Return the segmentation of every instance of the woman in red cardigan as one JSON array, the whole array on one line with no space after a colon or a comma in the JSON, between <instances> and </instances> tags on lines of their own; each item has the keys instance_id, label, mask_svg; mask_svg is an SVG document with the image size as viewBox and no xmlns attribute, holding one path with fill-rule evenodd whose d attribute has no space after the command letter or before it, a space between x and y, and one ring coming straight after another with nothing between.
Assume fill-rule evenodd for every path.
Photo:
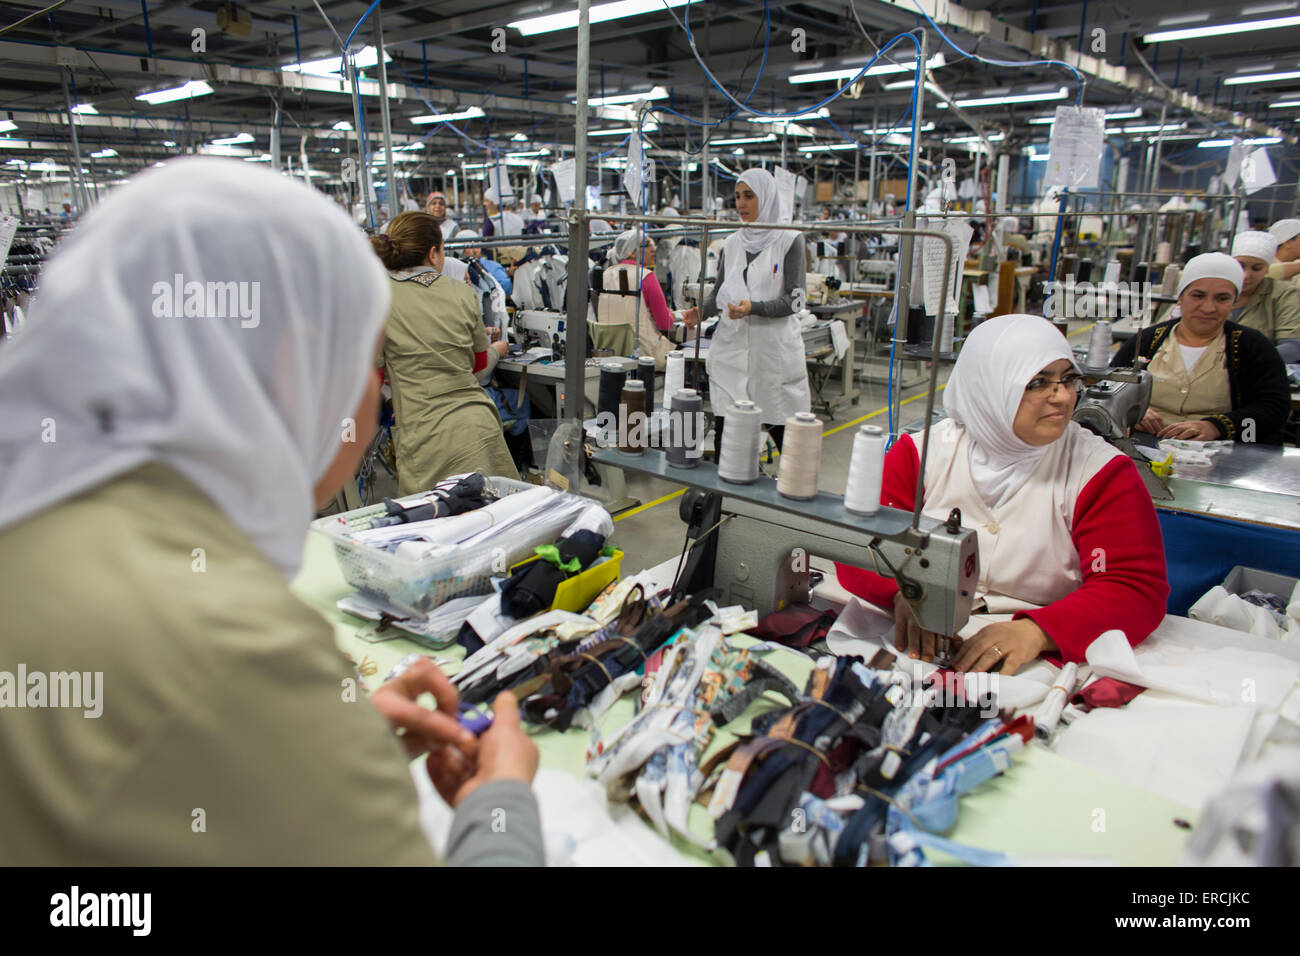
<instances>
[{"instance_id":1,"label":"woman in red cardigan","mask_svg":"<svg viewBox=\"0 0 1300 956\"><path fill-rule=\"evenodd\" d=\"M976 612L1014 615L1011 620L987 625L961 643L952 663L956 670L1012 673L1041 655L1083 662L1088 645L1106 630L1121 629L1134 646L1148 636L1162 620L1169 590L1160 530L1152 502L1132 462L1117 449L1070 420L1083 382L1066 339L1045 318L1012 314L983 322L968 337L945 390L944 403L948 418L931 428L923 495L923 513L941 519L960 507L963 525L978 532L980 577L975 599ZM939 637L919 629L894 581L851 566L837 565L841 585L873 604L895 610L895 647L923 660L933 660ZM885 457L881 504L910 511L914 505L921 435L900 437Z\"/></svg>"}]
</instances>

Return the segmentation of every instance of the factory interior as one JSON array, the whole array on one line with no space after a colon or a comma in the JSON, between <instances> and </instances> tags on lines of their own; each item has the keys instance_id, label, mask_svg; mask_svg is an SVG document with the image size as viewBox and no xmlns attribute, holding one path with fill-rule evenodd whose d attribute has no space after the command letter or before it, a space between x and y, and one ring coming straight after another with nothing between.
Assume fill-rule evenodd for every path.
<instances>
[{"instance_id":1,"label":"factory interior","mask_svg":"<svg viewBox=\"0 0 1300 956\"><path fill-rule=\"evenodd\" d=\"M0 864L30 866L843 866L1262 867L1300 864L1300 1L1119 4L1095 0L270 0L0 0L0 607ZM1251 921L1198 893L1178 913L1119 878L1095 919Z\"/></svg>"}]
</instances>

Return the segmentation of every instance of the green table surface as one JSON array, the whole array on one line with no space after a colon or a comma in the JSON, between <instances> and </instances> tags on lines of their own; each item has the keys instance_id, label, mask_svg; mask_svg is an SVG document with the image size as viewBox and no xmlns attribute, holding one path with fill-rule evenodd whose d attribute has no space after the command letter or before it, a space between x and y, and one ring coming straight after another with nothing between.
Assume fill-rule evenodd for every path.
<instances>
[{"instance_id":1,"label":"green table surface","mask_svg":"<svg viewBox=\"0 0 1300 956\"><path fill-rule=\"evenodd\" d=\"M1036 743L1018 754L1011 769L962 797L958 826L945 836L957 842L1011 853L1044 854L1094 858L1124 865L1174 865L1180 858L1190 832L1173 821L1196 822L1193 809L1057 756ZM373 691L402 656L419 651L448 661L444 669L453 674L465 654L458 645L434 651L392 630L376 635L375 624L339 612L335 602L351 592L335 561L329 541L313 532L306 541L302 569L293 583L294 593L332 623L340 649L363 669L363 686ZM533 732L542 766L565 771L583 779L590 731L576 728L562 734L545 728ZM768 696L754 703L743 715L718 733L709 752L733 740L736 732L746 732L754 715L785 706L780 698ZM634 695L627 695L602 716L600 728L607 739L634 716ZM783 651L768 658L802 688L813 662ZM671 844L689 861L719 864L730 862L725 851L709 853L674 835ZM713 831L706 810L697 804L691 808L691 831L707 837ZM949 862L943 853L929 851L934 863ZM635 573L624 561L624 573Z\"/></svg>"}]
</instances>

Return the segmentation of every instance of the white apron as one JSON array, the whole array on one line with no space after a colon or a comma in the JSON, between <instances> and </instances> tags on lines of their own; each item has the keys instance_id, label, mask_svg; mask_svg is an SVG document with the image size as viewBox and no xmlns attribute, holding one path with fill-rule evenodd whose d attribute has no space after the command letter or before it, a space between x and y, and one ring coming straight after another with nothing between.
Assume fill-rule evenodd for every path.
<instances>
[{"instance_id":1,"label":"white apron","mask_svg":"<svg viewBox=\"0 0 1300 956\"><path fill-rule=\"evenodd\" d=\"M762 409L762 424L783 425L792 414L812 409L804 347L796 315L777 318L750 316L733 321L723 308L713 336L706 365L709 374L713 414L723 416L734 401L749 399ZM778 298L784 293L783 261L790 244L798 238L798 233L784 232L755 257L742 273L751 303ZM738 232L727 238L723 249L727 272L741 268L747 257Z\"/></svg>"},{"instance_id":2,"label":"white apron","mask_svg":"<svg viewBox=\"0 0 1300 956\"><path fill-rule=\"evenodd\" d=\"M641 292L642 283L649 271L634 264L623 263L605 270L603 274L603 288L609 290L619 290L619 274L626 273L629 292L636 290L637 296L624 295L613 292L602 292L599 298L599 320L605 324L625 324L632 327L639 347L639 355L655 357L657 370L662 371L666 368L666 356L676 349L676 345L661 333Z\"/></svg>"},{"instance_id":3,"label":"white apron","mask_svg":"<svg viewBox=\"0 0 1300 956\"><path fill-rule=\"evenodd\" d=\"M974 599L984 598L990 614L1004 614L1046 606L1072 593L1082 582L1081 563L1094 561L1095 555L1079 555L1072 540L1075 504L1082 489L1110 461L1123 453L1072 421L1063 437L1053 443L1026 483L1003 507L990 509L979 495L970 474L970 440L964 427L947 418L931 428L931 443L926 464L924 515L945 520L953 507L961 509L963 526L977 531L981 575ZM925 432L913 436L919 455Z\"/></svg>"}]
</instances>

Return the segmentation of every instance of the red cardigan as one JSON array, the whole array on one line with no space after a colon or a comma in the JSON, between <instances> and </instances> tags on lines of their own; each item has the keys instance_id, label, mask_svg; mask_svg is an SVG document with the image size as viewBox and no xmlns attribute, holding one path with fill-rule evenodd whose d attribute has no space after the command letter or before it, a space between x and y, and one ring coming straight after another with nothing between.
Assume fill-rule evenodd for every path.
<instances>
[{"instance_id":1,"label":"red cardigan","mask_svg":"<svg viewBox=\"0 0 1300 956\"><path fill-rule=\"evenodd\" d=\"M1131 460L1120 455L1106 464L1083 488L1075 504L1072 539L1080 559L1081 585L1071 594L1039 610L1016 612L1014 619L1030 617L1055 641L1065 661L1084 662L1087 646L1098 636L1096 621L1105 620L1109 627L1122 629L1133 646L1145 639L1162 621L1169 592L1161 532L1151 498ZM920 466L918 451L910 436L902 435L885 456L881 504L910 512L914 506L916 484ZM836 563L839 580L845 589L873 604L892 611L897 583L869 571ZM1104 570L1093 570L1097 548L1104 556Z\"/></svg>"}]
</instances>

